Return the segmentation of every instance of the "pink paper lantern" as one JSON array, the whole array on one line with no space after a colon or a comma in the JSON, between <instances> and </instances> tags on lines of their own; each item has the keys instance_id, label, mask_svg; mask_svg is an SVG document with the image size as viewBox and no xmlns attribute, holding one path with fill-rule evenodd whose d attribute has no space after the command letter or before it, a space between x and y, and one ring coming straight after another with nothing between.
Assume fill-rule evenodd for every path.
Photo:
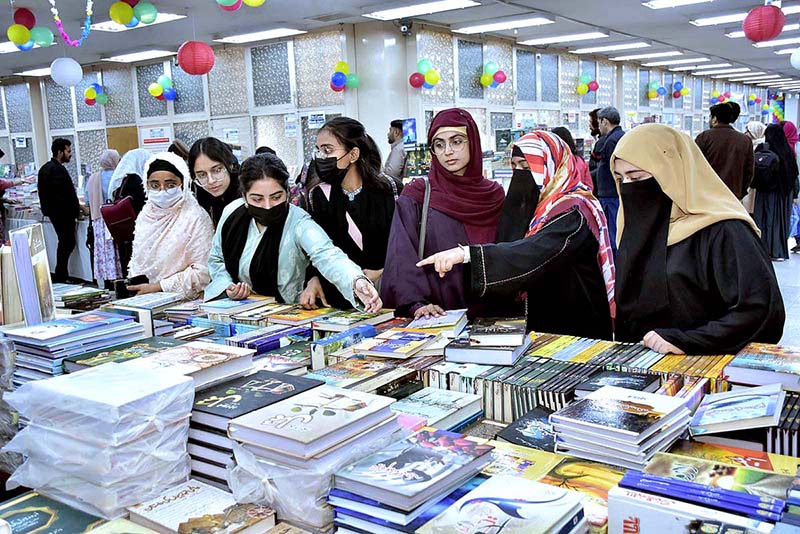
<instances>
[{"instance_id":1,"label":"pink paper lantern","mask_svg":"<svg viewBox=\"0 0 800 534\"><path fill-rule=\"evenodd\" d=\"M748 14L742 24L742 28L747 38L753 42L759 42L772 40L779 35L782 31L786 21L786 17L780 8L774 5L764 5L752 9Z\"/></svg>"},{"instance_id":2,"label":"pink paper lantern","mask_svg":"<svg viewBox=\"0 0 800 534\"><path fill-rule=\"evenodd\" d=\"M177 56L178 63L181 69L188 74L193 75L202 75L207 73L213 68L215 61L215 55L213 49L206 43L199 41L187 41L180 46Z\"/></svg>"}]
</instances>

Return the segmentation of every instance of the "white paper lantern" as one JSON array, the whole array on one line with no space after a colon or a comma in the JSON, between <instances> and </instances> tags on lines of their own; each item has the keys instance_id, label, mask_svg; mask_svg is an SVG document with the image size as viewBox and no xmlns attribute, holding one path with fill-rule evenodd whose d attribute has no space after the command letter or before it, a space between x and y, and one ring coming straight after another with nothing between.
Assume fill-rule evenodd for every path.
<instances>
[{"instance_id":1,"label":"white paper lantern","mask_svg":"<svg viewBox=\"0 0 800 534\"><path fill-rule=\"evenodd\" d=\"M83 79L83 72L80 64L71 58L62 57L54 60L51 65L51 77L56 83L64 87L71 87L76 85Z\"/></svg>"},{"instance_id":2,"label":"white paper lantern","mask_svg":"<svg viewBox=\"0 0 800 534\"><path fill-rule=\"evenodd\" d=\"M792 66L796 69L800 70L800 48L798 48L791 54L790 58L790 62Z\"/></svg>"}]
</instances>

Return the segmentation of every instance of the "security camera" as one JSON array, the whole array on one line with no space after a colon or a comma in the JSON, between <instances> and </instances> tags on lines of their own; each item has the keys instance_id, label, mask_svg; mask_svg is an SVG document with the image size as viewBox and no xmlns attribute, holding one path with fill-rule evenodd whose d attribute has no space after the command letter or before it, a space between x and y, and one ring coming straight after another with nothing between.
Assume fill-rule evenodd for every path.
<instances>
[{"instance_id":1,"label":"security camera","mask_svg":"<svg viewBox=\"0 0 800 534\"><path fill-rule=\"evenodd\" d=\"M399 24L399 30L402 35L407 36L412 35L412 30L413 24L412 20L408 19L400 19Z\"/></svg>"}]
</instances>

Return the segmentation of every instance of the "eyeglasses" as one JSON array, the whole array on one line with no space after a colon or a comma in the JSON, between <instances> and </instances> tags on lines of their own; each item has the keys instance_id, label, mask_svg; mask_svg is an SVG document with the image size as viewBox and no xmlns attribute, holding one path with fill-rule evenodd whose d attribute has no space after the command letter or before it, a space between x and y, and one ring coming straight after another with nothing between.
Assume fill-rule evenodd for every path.
<instances>
[{"instance_id":1,"label":"eyeglasses","mask_svg":"<svg viewBox=\"0 0 800 534\"><path fill-rule=\"evenodd\" d=\"M346 150L342 148L339 148L328 145L325 145L316 149L313 154L315 158L323 159L335 156L335 152Z\"/></svg>"},{"instance_id":2,"label":"eyeglasses","mask_svg":"<svg viewBox=\"0 0 800 534\"><path fill-rule=\"evenodd\" d=\"M466 146L467 146L468 142L467 138L462 136L455 136L448 142L441 139L435 139L430 148L431 152L436 156L440 156L446 152L448 144L454 153L463 151Z\"/></svg>"},{"instance_id":3,"label":"eyeglasses","mask_svg":"<svg viewBox=\"0 0 800 534\"><path fill-rule=\"evenodd\" d=\"M156 191L170 191L181 187L181 184L172 182L170 182L163 184L159 182L148 182L147 186L149 190Z\"/></svg>"},{"instance_id":4,"label":"eyeglasses","mask_svg":"<svg viewBox=\"0 0 800 534\"><path fill-rule=\"evenodd\" d=\"M202 171L196 173L194 178L197 183L202 186L206 185L211 181L217 182L223 180L227 174L227 170L224 166L220 165L211 169L210 173L206 173Z\"/></svg>"}]
</instances>

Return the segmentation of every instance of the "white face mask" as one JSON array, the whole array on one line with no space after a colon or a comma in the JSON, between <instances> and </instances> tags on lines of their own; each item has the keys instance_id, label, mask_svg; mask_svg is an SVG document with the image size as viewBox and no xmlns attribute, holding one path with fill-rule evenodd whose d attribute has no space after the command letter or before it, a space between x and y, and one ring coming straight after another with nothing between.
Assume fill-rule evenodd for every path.
<instances>
[{"instance_id":1,"label":"white face mask","mask_svg":"<svg viewBox=\"0 0 800 534\"><path fill-rule=\"evenodd\" d=\"M163 209L168 209L177 203L183 197L183 192L181 187L177 187L167 190L156 190L148 189L148 201L153 203L156 206Z\"/></svg>"}]
</instances>

